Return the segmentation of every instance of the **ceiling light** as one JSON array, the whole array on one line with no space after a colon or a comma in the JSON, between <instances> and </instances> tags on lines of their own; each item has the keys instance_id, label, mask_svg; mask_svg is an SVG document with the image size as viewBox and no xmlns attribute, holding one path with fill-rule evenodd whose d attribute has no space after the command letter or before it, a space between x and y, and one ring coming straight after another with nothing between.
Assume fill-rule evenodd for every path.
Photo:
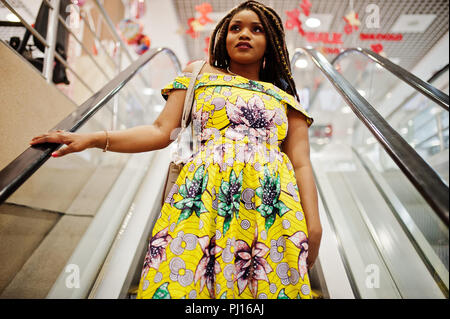
<instances>
[{"instance_id":1,"label":"ceiling light","mask_svg":"<svg viewBox=\"0 0 450 319\"><path fill-rule=\"evenodd\" d=\"M435 107L430 110L430 114L435 115L441 112L441 108Z\"/></svg>"},{"instance_id":2,"label":"ceiling light","mask_svg":"<svg viewBox=\"0 0 450 319\"><path fill-rule=\"evenodd\" d=\"M143 94L146 95L153 95L155 92L155 90L151 88L144 88L143 90Z\"/></svg>"},{"instance_id":3,"label":"ceiling light","mask_svg":"<svg viewBox=\"0 0 450 319\"><path fill-rule=\"evenodd\" d=\"M156 112L160 112L164 109L164 105L159 104L155 104L157 105L154 105L154 109Z\"/></svg>"},{"instance_id":4,"label":"ceiling light","mask_svg":"<svg viewBox=\"0 0 450 319\"><path fill-rule=\"evenodd\" d=\"M11 13L9 13L6 17L7 20L11 22L20 22L20 20L15 14Z\"/></svg>"},{"instance_id":5,"label":"ceiling light","mask_svg":"<svg viewBox=\"0 0 450 319\"><path fill-rule=\"evenodd\" d=\"M321 21L319 19L311 17L312 18L308 18L305 23L309 28L317 28L321 25Z\"/></svg>"},{"instance_id":6,"label":"ceiling light","mask_svg":"<svg viewBox=\"0 0 450 319\"><path fill-rule=\"evenodd\" d=\"M298 59L295 64L296 67L299 68L306 68L308 66L308 62L304 59Z\"/></svg>"},{"instance_id":7,"label":"ceiling light","mask_svg":"<svg viewBox=\"0 0 450 319\"><path fill-rule=\"evenodd\" d=\"M396 20L390 31L393 33L421 33L425 32L437 16L434 14L401 14Z\"/></svg>"}]
</instances>

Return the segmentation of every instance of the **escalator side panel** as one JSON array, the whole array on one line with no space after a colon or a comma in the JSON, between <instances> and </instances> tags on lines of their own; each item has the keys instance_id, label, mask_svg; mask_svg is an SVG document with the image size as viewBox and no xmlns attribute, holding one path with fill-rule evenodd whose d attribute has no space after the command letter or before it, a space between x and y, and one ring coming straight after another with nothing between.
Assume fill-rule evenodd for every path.
<instances>
[{"instance_id":1,"label":"escalator side panel","mask_svg":"<svg viewBox=\"0 0 450 319\"><path fill-rule=\"evenodd\" d=\"M361 298L391 298L396 299L401 297L396 288L378 252L374 247L372 240L360 215L342 178L340 172L327 172L327 163L316 160L313 161L318 184L323 193L323 199L330 211L332 222L335 226L337 236L343 249L343 256L346 260L348 275L351 279L356 294ZM366 269L372 265L378 265L378 276L377 280L378 284L374 286L367 283L368 277ZM382 288L377 290L376 286Z\"/></svg>"}]
</instances>

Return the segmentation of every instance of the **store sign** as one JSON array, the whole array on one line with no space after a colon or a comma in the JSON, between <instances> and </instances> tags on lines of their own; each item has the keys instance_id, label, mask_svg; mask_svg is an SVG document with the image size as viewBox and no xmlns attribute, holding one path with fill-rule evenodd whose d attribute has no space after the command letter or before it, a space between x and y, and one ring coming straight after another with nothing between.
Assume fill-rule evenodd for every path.
<instances>
[{"instance_id":1,"label":"store sign","mask_svg":"<svg viewBox=\"0 0 450 319\"><path fill-rule=\"evenodd\" d=\"M403 39L403 35L400 33L395 34L387 33L360 33L360 40L365 41L369 40L382 41L400 41Z\"/></svg>"},{"instance_id":2,"label":"store sign","mask_svg":"<svg viewBox=\"0 0 450 319\"><path fill-rule=\"evenodd\" d=\"M305 35L306 41L314 43L335 44L341 44L343 43L342 38L342 33L332 32L334 33L324 32L318 32L320 33L314 32L305 32Z\"/></svg>"}]
</instances>

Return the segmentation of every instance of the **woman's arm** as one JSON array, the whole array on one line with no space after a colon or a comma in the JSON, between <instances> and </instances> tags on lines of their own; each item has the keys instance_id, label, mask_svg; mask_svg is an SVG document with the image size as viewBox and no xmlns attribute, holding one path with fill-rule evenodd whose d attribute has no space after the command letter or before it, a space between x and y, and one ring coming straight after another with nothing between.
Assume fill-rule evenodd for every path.
<instances>
[{"instance_id":1,"label":"woman's arm","mask_svg":"<svg viewBox=\"0 0 450 319\"><path fill-rule=\"evenodd\" d=\"M114 131L108 131L109 141L108 151L127 153L136 153L150 151L164 148L171 143L171 135L173 131L181 126L181 120L186 90L177 89L172 91L168 98L163 110L152 125L138 126L124 130ZM97 148L104 149L106 145L106 133L103 131L88 133L74 133L59 131L54 131L34 137L30 142L31 145L42 143L55 143L68 145L55 152L53 156L58 157L75 152L79 152L89 148Z\"/></svg>"},{"instance_id":2,"label":"woman's arm","mask_svg":"<svg viewBox=\"0 0 450 319\"><path fill-rule=\"evenodd\" d=\"M307 263L309 268L313 266L318 254L322 233L322 229L319 216L318 205L318 197L310 160L310 149L308 135L308 126L305 118L303 114L296 110L288 108L288 131L287 136L282 145L282 148L290 160L293 166L296 178L303 210L305 215L308 231L309 246Z\"/></svg>"}]
</instances>

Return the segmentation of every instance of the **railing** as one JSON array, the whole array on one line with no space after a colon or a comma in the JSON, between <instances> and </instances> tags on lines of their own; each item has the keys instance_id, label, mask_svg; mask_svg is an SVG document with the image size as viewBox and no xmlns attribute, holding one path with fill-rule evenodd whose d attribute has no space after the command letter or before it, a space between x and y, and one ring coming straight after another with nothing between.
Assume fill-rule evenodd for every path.
<instances>
[{"instance_id":1,"label":"railing","mask_svg":"<svg viewBox=\"0 0 450 319\"><path fill-rule=\"evenodd\" d=\"M83 78L56 50L56 36L58 33L59 23L81 47L83 51L95 65L108 82L111 79L89 51L71 27L59 13L61 0L46 0L42 3L49 8L47 33L45 38L40 34L21 16L7 0L0 0L1 3L15 15L16 15L23 25L45 48L42 74L49 84L52 80L54 64L55 59L67 68L86 89L93 94L94 92L91 87ZM111 63L113 67L114 74L119 74L121 66L122 52L131 64L135 59L130 53L126 45L115 29L114 25L104 8L98 0L92 0L106 24L114 40L118 57L114 58L109 55L98 34L92 28L86 16L86 12L71 3L71 7L77 10L80 18L100 49Z\"/></svg>"},{"instance_id":2,"label":"railing","mask_svg":"<svg viewBox=\"0 0 450 319\"><path fill-rule=\"evenodd\" d=\"M345 69L339 71L359 90L364 91L367 95L366 99L378 109L388 123L395 128L416 151L424 158L448 185L448 170L444 166L442 162L445 153L448 148L448 140L445 135L448 130L448 104L449 98L441 86L431 85L432 81L448 70L448 65L444 67L426 82L418 78L413 74L387 59L367 49L353 48L344 51L333 60L334 66L338 69L338 61L341 67L352 61ZM355 73L354 66L366 63L370 63L374 68L366 66L363 74ZM427 124L421 128L417 127L418 122ZM383 89L391 92L383 94ZM384 83L381 86L374 83ZM345 60L348 55L350 59ZM425 122L425 118L430 118Z\"/></svg>"},{"instance_id":3,"label":"railing","mask_svg":"<svg viewBox=\"0 0 450 319\"><path fill-rule=\"evenodd\" d=\"M141 68L158 54L163 52L169 55L176 67L177 73L181 73L181 65L175 54L169 48L159 48L150 50L129 66L86 101L67 117L60 122L53 130L62 130L72 132L76 131L90 118L110 100ZM14 160L0 172L0 205L16 190L42 165L50 158L52 152L56 150L60 145L46 143L30 147Z\"/></svg>"},{"instance_id":4,"label":"railing","mask_svg":"<svg viewBox=\"0 0 450 319\"><path fill-rule=\"evenodd\" d=\"M368 154L363 159L357 154L356 159L345 152L347 143L355 144L354 127L346 126L350 123L356 124L347 115L337 114L338 121L331 120L336 133L336 142L330 144L343 149L343 156L337 156L346 170L351 165L351 172L348 176L354 176L353 164L358 172L364 168L387 203L387 211L372 213L372 217L368 218L363 205L358 204L359 215L353 216L350 220L362 218L361 231L368 230L374 244L374 250L382 258L379 262L386 267L387 274L391 274L392 283L404 283L405 279L397 275L402 272L405 262L397 260L388 254L393 250L379 241L381 235L386 242L393 243L398 239L397 234L404 236L402 243L408 242L413 247L395 245L396 250L408 249L415 257L417 252L417 262L411 258L411 264L428 270L423 273L436 281L436 286L423 287L432 291L437 286L444 296L448 296L448 273L441 254L436 251L427 233L422 235L422 224L416 225L415 215L410 215L409 207L398 198L377 170L378 165L372 163L373 156L381 154L395 162L391 166L400 169L404 175L400 179L414 196L418 190L418 198L426 213L438 228L432 233L442 235L442 229L448 228L448 187L436 173L420 156L386 121L354 87L319 53L312 49L297 49L291 61L291 65L295 65L296 60L302 55L307 56L330 81L321 81L312 94L316 99L322 89L327 93L333 85L345 102L339 113L346 108L351 109L358 117L368 130L368 134L374 143L377 138L379 145L386 151L363 149ZM348 205L344 202L341 204L335 194L341 194L338 189L333 189L327 173L335 174L339 169L332 168L335 162L326 160L327 154L322 154L318 151L317 160L314 164L319 181L318 190L321 196L328 198L333 209L333 216L328 209L325 210L338 242L347 240L345 245L338 247L349 278L351 279L359 271L353 268L355 260L351 259L355 251L345 249L354 244L343 233L350 231L360 231L353 228L346 228L350 225L357 225L339 221L348 217L340 211ZM320 100L315 103L309 101L307 109L311 112L312 106L318 106L325 110L324 117L334 118L335 114L329 115L325 104ZM358 282L359 286L352 285L353 292L358 297L359 291L365 295L364 282L360 278L351 284ZM390 208L394 214L385 214L383 218L388 217L386 227L377 222ZM373 255L357 250L357 260L364 259L363 255L372 260ZM337 97L327 102L334 105L341 100ZM444 234L441 247L445 248L446 241ZM359 200L358 197L352 196L356 204ZM316 85L319 78L313 77ZM350 149L355 153L355 148L351 145ZM396 277L392 277L391 271L396 273ZM411 292L402 288L407 295ZM366 167L371 163L371 171ZM320 164L322 160L328 164ZM366 200L373 198L369 195ZM346 127L348 132L343 133ZM436 204L431 205L430 200ZM347 177L343 173L342 178ZM334 158L334 154L329 155Z\"/></svg>"},{"instance_id":5,"label":"railing","mask_svg":"<svg viewBox=\"0 0 450 319\"><path fill-rule=\"evenodd\" d=\"M335 57L331 63L333 65L343 57L354 52L359 53L364 55L396 76L412 87L417 91L434 101L448 112L449 110L449 96L443 92L417 77L411 73L396 64L372 51L367 49L359 48L351 48L345 50Z\"/></svg>"},{"instance_id":6,"label":"railing","mask_svg":"<svg viewBox=\"0 0 450 319\"><path fill-rule=\"evenodd\" d=\"M386 121L361 95L346 79L342 77L327 59L323 55L312 49L297 49L293 55L291 65L295 65L295 62L299 55L305 54L309 56L316 65L332 83L359 119L363 122L410 181L443 222L448 226L449 222L448 188L436 172L417 153ZM432 87L428 84L420 86L423 88ZM435 90L427 90L429 92L435 92Z\"/></svg>"}]
</instances>

